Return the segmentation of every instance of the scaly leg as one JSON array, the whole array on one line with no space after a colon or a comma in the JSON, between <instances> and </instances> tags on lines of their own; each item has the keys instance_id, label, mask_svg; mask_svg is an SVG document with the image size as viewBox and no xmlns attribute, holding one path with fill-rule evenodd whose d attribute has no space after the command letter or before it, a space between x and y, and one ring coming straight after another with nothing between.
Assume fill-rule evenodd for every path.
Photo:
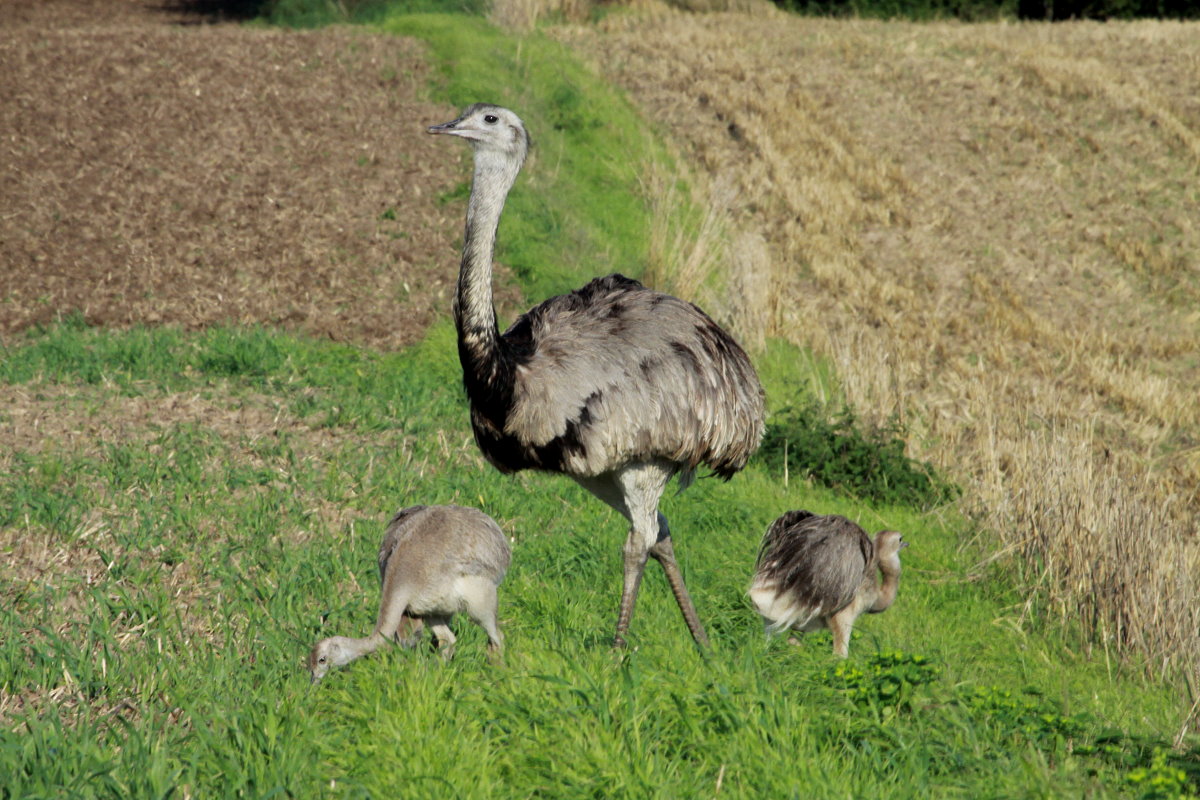
<instances>
[{"instance_id":1,"label":"scaly leg","mask_svg":"<svg viewBox=\"0 0 1200 800\"><path fill-rule=\"evenodd\" d=\"M624 635L628 629L649 553L646 533L639 530L635 523L630 529L624 549L624 579L614 642L614 647L626 647Z\"/></svg>"},{"instance_id":2,"label":"scaly leg","mask_svg":"<svg viewBox=\"0 0 1200 800\"><path fill-rule=\"evenodd\" d=\"M406 649L412 649L418 645L424 629L424 620L419 617L414 617L404 614L393 637L400 646Z\"/></svg>"},{"instance_id":3,"label":"scaly leg","mask_svg":"<svg viewBox=\"0 0 1200 800\"><path fill-rule=\"evenodd\" d=\"M467 600L466 612L487 634L489 640L488 647L489 658L493 661L498 661L503 649L503 637L498 626L498 598L496 585L487 579L480 577L470 579L470 588L462 593Z\"/></svg>"},{"instance_id":4,"label":"scaly leg","mask_svg":"<svg viewBox=\"0 0 1200 800\"><path fill-rule=\"evenodd\" d=\"M669 583L689 629L698 645L706 648L708 640L687 590L675 556L666 519L657 510L659 500L667 483L676 472L675 466L666 461L628 466L618 472L594 478L577 479L584 487L625 516L630 522L630 530L624 548L624 581L614 645L620 648L626 644L624 636L629 626L647 559L652 555L663 567Z\"/></svg>"},{"instance_id":5,"label":"scaly leg","mask_svg":"<svg viewBox=\"0 0 1200 800\"><path fill-rule=\"evenodd\" d=\"M449 626L449 617L425 617L433 635L436 646L445 661L450 661L454 656L456 638Z\"/></svg>"},{"instance_id":6,"label":"scaly leg","mask_svg":"<svg viewBox=\"0 0 1200 800\"><path fill-rule=\"evenodd\" d=\"M650 555L657 559L665 571L667 579L689 629L697 645L703 648L709 648L709 640L696 611L674 554L673 546L666 517L658 512L657 517L659 530L658 539L650 549Z\"/></svg>"},{"instance_id":7,"label":"scaly leg","mask_svg":"<svg viewBox=\"0 0 1200 800\"><path fill-rule=\"evenodd\" d=\"M841 658L847 658L849 642L856 616L853 609L855 604L853 602L848 608L828 618L828 626L833 634L833 653Z\"/></svg>"}]
</instances>

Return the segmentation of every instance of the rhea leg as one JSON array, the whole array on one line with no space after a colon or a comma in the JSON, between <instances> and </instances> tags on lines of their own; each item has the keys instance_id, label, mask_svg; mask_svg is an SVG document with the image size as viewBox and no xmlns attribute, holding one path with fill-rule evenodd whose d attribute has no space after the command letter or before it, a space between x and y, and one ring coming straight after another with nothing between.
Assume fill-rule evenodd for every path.
<instances>
[{"instance_id":1,"label":"rhea leg","mask_svg":"<svg viewBox=\"0 0 1200 800\"><path fill-rule=\"evenodd\" d=\"M632 524L624 549L624 577L623 590L619 609L616 635L614 639L614 646L623 647L625 643L622 633L627 630L648 553L648 546L640 559L640 566L638 554L639 549ZM586 477L576 476L577 483L628 519L631 519L622 488L615 473L607 473L598 476Z\"/></svg>"},{"instance_id":2,"label":"rhea leg","mask_svg":"<svg viewBox=\"0 0 1200 800\"><path fill-rule=\"evenodd\" d=\"M392 637L398 645L406 649L412 649L418 645L424 631L424 622L422 618L410 616L406 613L401 618L400 623Z\"/></svg>"},{"instance_id":3,"label":"rhea leg","mask_svg":"<svg viewBox=\"0 0 1200 800\"><path fill-rule=\"evenodd\" d=\"M698 616L675 557L667 519L659 512L657 518L659 530L657 541L650 549L650 554L659 561L665 572L667 579L690 631L697 644L702 647L709 647L709 640Z\"/></svg>"},{"instance_id":4,"label":"rhea leg","mask_svg":"<svg viewBox=\"0 0 1200 800\"><path fill-rule=\"evenodd\" d=\"M656 510L666 484L676 471L675 466L664 463L651 463L629 466L617 472L592 478L577 479L583 486L626 517L630 523L630 530L624 548L624 580L614 645L620 647L625 645L624 634L628 629L648 556L653 555L663 567L685 620L697 644L707 646L708 640L687 590L675 557L666 518Z\"/></svg>"},{"instance_id":5,"label":"rhea leg","mask_svg":"<svg viewBox=\"0 0 1200 800\"><path fill-rule=\"evenodd\" d=\"M454 656L456 638L449 626L450 618L429 616L425 618L434 637L434 643L445 661L450 661Z\"/></svg>"},{"instance_id":6,"label":"rhea leg","mask_svg":"<svg viewBox=\"0 0 1200 800\"><path fill-rule=\"evenodd\" d=\"M836 656L847 659L849 642L856 616L853 603L842 611L829 617L827 621L829 627L833 634L833 651Z\"/></svg>"},{"instance_id":7,"label":"rhea leg","mask_svg":"<svg viewBox=\"0 0 1200 800\"><path fill-rule=\"evenodd\" d=\"M644 525L639 525L637 521L633 521L623 550L624 562L624 575L623 588L613 646L622 647L626 645L624 635L628 629L644 572L645 565L649 554L650 544L653 540Z\"/></svg>"},{"instance_id":8,"label":"rhea leg","mask_svg":"<svg viewBox=\"0 0 1200 800\"><path fill-rule=\"evenodd\" d=\"M498 627L498 598L496 585L483 577L471 577L461 593L466 600L466 612L487 634L489 641L488 647L489 657L496 659L503 649L503 637Z\"/></svg>"}]
</instances>

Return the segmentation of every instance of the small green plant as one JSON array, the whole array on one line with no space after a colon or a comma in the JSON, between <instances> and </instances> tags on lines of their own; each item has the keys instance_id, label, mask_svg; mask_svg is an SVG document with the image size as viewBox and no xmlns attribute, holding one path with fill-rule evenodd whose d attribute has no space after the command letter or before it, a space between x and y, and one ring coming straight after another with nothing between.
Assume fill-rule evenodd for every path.
<instances>
[{"instance_id":1,"label":"small green plant","mask_svg":"<svg viewBox=\"0 0 1200 800\"><path fill-rule=\"evenodd\" d=\"M827 683L857 703L905 708L909 708L916 688L934 682L940 674L940 667L921 655L894 651L875 654L869 657L865 665L860 666L844 661L831 669L827 676Z\"/></svg>"},{"instance_id":2,"label":"small green plant","mask_svg":"<svg viewBox=\"0 0 1200 800\"><path fill-rule=\"evenodd\" d=\"M1133 789L1140 800L1195 800L1196 796L1191 790L1184 770L1168 764L1168 754L1166 750L1160 749L1155 752L1149 765L1134 769L1126 775L1126 781Z\"/></svg>"},{"instance_id":3,"label":"small green plant","mask_svg":"<svg viewBox=\"0 0 1200 800\"><path fill-rule=\"evenodd\" d=\"M1063 715L1035 696L1024 698L1014 694L1011 690L995 687L977 687L962 698L963 705L975 712L986 714L992 723L1001 729L1039 743L1042 747L1053 749L1069 746L1074 747L1076 740L1086 728L1084 719ZM1075 748L1075 752L1086 755L1097 751L1081 743L1081 747Z\"/></svg>"},{"instance_id":4,"label":"small green plant","mask_svg":"<svg viewBox=\"0 0 1200 800\"><path fill-rule=\"evenodd\" d=\"M850 407L844 407L830 418L825 409L810 395L774 416L768 424L761 450L771 468L781 470L786 466L791 473L810 477L817 483L862 499L926 508L950 502L961 494L959 487L938 475L931 465L910 458L905 454L904 427L895 421L874 429L863 428Z\"/></svg>"}]
</instances>

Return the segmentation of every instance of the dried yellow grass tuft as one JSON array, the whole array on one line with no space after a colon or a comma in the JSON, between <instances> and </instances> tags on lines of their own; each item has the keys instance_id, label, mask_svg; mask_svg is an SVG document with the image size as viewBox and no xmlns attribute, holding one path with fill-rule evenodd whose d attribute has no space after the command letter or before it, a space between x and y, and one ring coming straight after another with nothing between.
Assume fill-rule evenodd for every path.
<instances>
[{"instance_id":1,"label":"dried yellow grass tuft","mask_svg":"<svg viewBox=\"0 0 1200 800\"><path fill-rule=\"evenodd\" d=\"M592 0L493 0L489 15L489 19L498 26L521 32L532 30L539 21L549 19L567 22L579 22L587 18L596 3Z\"/></svg>"},{"instance_id":2,"label":"dried yellow grass tuft","mask_svg":"<svg viewBox=\"0 0 1200 800\"><path fill-rule=\"evenodd\" d=\"M560 23L579 23L593 16L600 9L610 10L619 8L642 17L679 13L680 10L690 12L735 12L762 17L782 14L770 0L493 0L489 17L495 24L517 31L530 31L539 22L548 20Z\"/></svg>"}]
</instances>

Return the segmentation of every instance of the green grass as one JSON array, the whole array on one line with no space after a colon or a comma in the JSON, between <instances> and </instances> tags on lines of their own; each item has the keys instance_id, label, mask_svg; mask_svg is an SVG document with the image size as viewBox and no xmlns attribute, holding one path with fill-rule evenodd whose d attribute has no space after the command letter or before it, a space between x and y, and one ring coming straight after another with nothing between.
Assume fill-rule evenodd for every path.
<instances>
[{"instance_id":1,"label":"green grass","mask_svg":"<svg viewBox=\"0 0 1200 800\"><path fill-rule=\"evenodd\" d=\"M620 586L621 519L566 479L534 474L504 477L483 463L470 440L451 327L439 322L421 345L400 353L382 353L260 329L105 331L72 319L11 342L0 354L0 387L14 387L42 412L78 418L81 431L122 420L122 407L157 408L100 438L50 439L17 447L0 477L0 800L42 797L946 797L1180 797L1196 788L1199 758L1162 750L1182 718L1177 696L1138 673L1075 653L1070 634L1021 622L1022 600L998 574L976 568L971 527L952 513L870 504L782 478L762 457L728 484L708 479L664 500L690 589L714 643L707 655L694 648L659 570L649 567L625 652L609 648ZM636 275L645 240L644 204L636 190L637 165L662 156L627 105L540 36L512 41L472 17L391 17L385 28L427 39L443 70L435 91L458 107L481 98L519 106L535 133L539 155L514 193L501 232L505 258L534 300L615 268ZM418 502L475 504L494 516L513 539L514 561L500 594L507 655L498 667L486 662L482 631L456 620L459 656L448 666L427 651L384 650L310 686L300 663L311 643L328 634L365 635L377 611L375 554L386 518L398 507ZM871 530L895 527L910 539L899 601L889 613L861 620L846 665L833 660L828 634L810 634L799 648L767 641L743 594L761 532L780 512L799 507L850 516ZM787 406L789 385L834 386L827 369L774 342L758 362L775 408ZM16 407L0 410L0 427L16 421Z\"/></svg>"},{"instance_id":2,"label":"green grass","mask_svg":"<svg viewBox=\"0 0 1200 800\"><path fill-rule=\"evenodd\" d=\"M277 435L259 437L190 420L151 422L141 438L84 451L54 446L19 454L0 488L7 542L30 537L97 566L0 581L0 671L4 692L30 701L0 732L0 797L300 796L447 797L707 796L721 779L723 796L1139 796L1125 776L1153 768L1154 748L1178 717L1171 695L1074 655L1059 637L1021 631L1018 599L1001 583L968 580L958 527L904 508L877 508L794 484L788 490L761 460L729 484L707 479L665 502L690 586L714 643L707 657L695 651L659 571L648 571L627 653L609 647L620 577L621 520L565 479L538 475L502 476L484 465L468 439L448 324L411 352L384 355L257 330L105 332L67 324L33 335L4 353L3 382L22 382L31 394L75 386L67 411L102 414L116 397L199 396L216 407L268 406L285 413ZM487 664L482 632L458 622L459 658L446 666L431 653L390 650L353 664L311 689L299 662L314 640L335 632L360 636L371 628L377 604L373 556L389 512L416 501L481 505L514 537L514 564L500 594L509 654L499 668ZM780 511L794 506L848 514L869 528L898 527L912 540L899 602L888 614L863 620L852 646L851 671L837 671L827 634L810 635L801 647L766 641L743 595L760 533Z\"/></svg>"},{"instance_id":3,"label":"green grass","mask_svg":"<svg viewBox=\"0 0 1200 800\"><path fill-rule=\"evenodd\" d=\"M339 23L373 24L398 13L437 13L454 12L462 14L481 15L487 10L487 4L481 0L231 0L248 8L261 22L294 28L312 28Z\"/></svg>"},{"instance_id":4,"label":"green grass","mask_svg":"<svg viewBox=\"0 0 1200 800\"><path fill-rule=\"evenodd\" d=\"M499 230L497 259L513 268L528 296L537 299L575 289L587 278L616 271L640 278L647 250L650 211L638 180L653 164L669 165L667 156L627 101L575 61L564 46L538 33L519 38L503 35L484 20L467 16L426 14L392 16L381 25L384 30L425 40L441 68L434 93L459 109L478 101L497 103L517 110L531 133L533 146L530 160L509 197ZM465 167L459 194L466 197L470 175ZM459 146L465 164L470 150Z\"/></svg>"}]
</instances>

